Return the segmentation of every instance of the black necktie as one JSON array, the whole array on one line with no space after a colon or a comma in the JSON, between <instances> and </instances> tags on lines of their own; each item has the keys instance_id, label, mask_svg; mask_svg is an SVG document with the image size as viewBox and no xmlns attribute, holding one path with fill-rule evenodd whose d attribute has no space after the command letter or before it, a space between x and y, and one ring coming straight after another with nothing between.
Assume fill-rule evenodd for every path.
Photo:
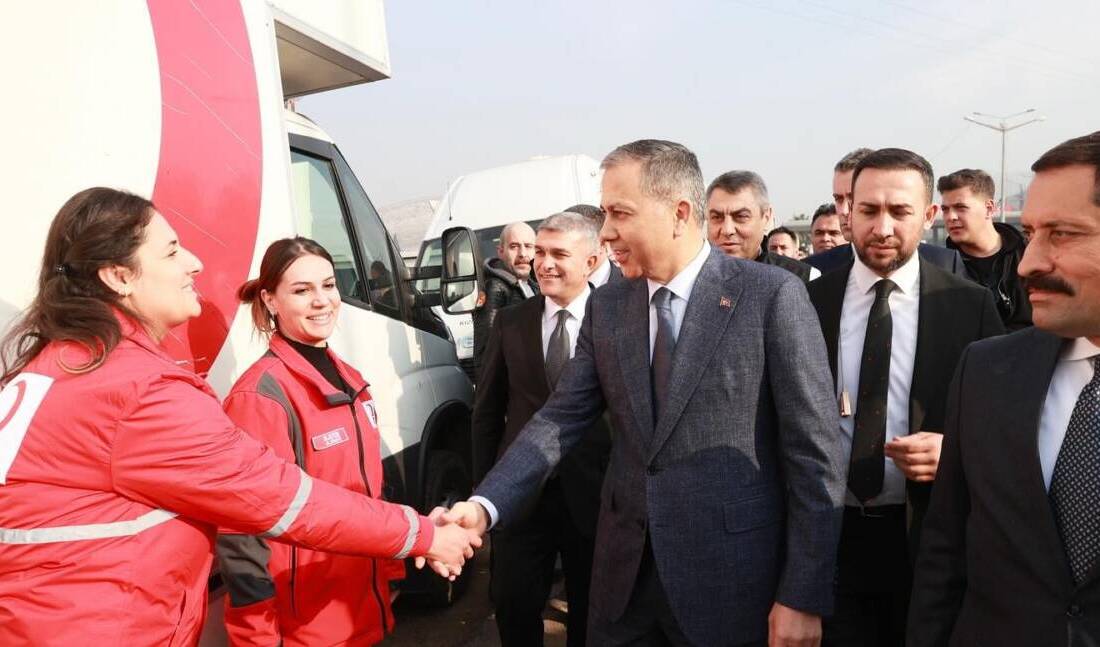
<instances>
[{"instance_id":1,"label":"black necktie","mask_svg":"<svg viewBox=\"0 0 1100 647\"><path fill-rule=\"evenodd\" d=\"M1090 358L1094 369L1094 376L1081 392L1071 415L1052 475L1049 496L1056 521L1075 582L1081 584L1100 558L1100 510L1096 507L1100 497L1100 371L1096 371L1096 358Z\"/></svg>"},{"instance_id":2,"label":"black necktie","mask_svg":"<svg viewBox=\"0 0 1100 647\"><path fill-rule=\"evenodd\" d=\"M653 391L653 409L655 425L659 418L667 397L672 365L672 358L675 350L676 338L675 326L671 309L671 302L672 292L665 287L661 287L654 293L653 302L656 311L657 327L651 364L651 380Z\"/></svg>"},{"instance_id":3,"label":"black necktie","mask_svg":"<svg viewBox=\"0 0 1100 647\"><path fill-rule=\"evenodd\" d=\"M886 431L892 332L892 318L888 298L897 285L888 279L882 279L875 286L876 295L869 314L861 360L851 456L848 477L848 488L862 504L880 494L883 486L885 457L884 450Z\"/></svg>"},{"instance_id":4,"label":"black necktie","mask_svg":"<svg viewBox=\"0 0 1100 647\"><path fill-rule=\"evenodd\" d=\"M566 324L570 313L563 308L556 313L557 323L549 339L545 362L546 373L552 390L556 387L558 380L565 365L570 358L570 339Z\"/></svg>"}]
</instances>

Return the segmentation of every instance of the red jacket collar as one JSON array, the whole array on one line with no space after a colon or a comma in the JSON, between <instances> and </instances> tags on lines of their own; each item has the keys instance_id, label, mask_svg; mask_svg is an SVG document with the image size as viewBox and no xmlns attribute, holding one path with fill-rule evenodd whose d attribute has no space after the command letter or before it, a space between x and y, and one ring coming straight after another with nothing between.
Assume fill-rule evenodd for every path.
<instances>
[{"instance_id":1,"label":"red jacket collar","mask_svg":"<svg viewBox=\"0 0 1100 647\"><path fill-rule=\"evenodd\" d=\"M339 390L331 384L298 352L291 345L280 333L276 332L271 337L269 347L271 352L291 371L301 379L315 388L332 405L347 404L349 400L346 394ZM356 371L346 364L328 347L325 352L334 363L339 373L346 383L357 393L369 386Z\"/></svg>"}]
</instances>

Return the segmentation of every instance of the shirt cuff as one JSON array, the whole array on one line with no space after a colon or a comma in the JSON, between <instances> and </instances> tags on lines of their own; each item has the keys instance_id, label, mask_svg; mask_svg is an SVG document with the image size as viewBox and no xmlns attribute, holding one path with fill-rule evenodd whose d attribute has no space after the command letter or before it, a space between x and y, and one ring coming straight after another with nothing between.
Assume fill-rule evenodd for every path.
<instances>
[{"instance_id":1,"label":"shirt cuff","mask_svg":"<svg viewBox=\"0 0 1100 647\"><path fill-rule=\"evenodd\" d=\"M497 509L493 503L484 497L475 495L469 498L469 502L477 503L483 506L489 515L490 521L488 529L494 528L498 520L498 513Z\"/></svg>"}]
</instances>

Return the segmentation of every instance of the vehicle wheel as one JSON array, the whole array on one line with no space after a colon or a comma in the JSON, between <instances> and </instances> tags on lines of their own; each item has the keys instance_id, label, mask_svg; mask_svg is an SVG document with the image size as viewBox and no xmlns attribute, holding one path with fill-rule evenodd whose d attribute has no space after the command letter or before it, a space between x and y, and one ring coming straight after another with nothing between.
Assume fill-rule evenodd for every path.
<instances>
[{"instance_id":1,"label":"vehicle wheel","mask_svg":"<svg viewBox=\"0 0 1100 647\"><path fill-rule=\"evenodd\" d=\"M472 484L464 461L457 452L446 450L437 450L429 456L425 486L425 512L429 512L437 506L450 506L469 497L472 491ZM449 606L462 595L468 586L472 575L472 568L464 568L462 574L453 582L433 574L430 578L430 583L423 595L424 603L431 606L444 607Z\"/></svg>"}]
</instances>

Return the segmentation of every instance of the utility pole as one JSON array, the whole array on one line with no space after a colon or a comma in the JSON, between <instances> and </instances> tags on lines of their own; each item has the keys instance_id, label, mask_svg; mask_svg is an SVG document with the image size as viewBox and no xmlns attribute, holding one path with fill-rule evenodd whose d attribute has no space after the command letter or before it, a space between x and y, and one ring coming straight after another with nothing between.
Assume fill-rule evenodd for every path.
<instances>
[{"instance_id":1,"label":"utility pole","mask_svg":"<svg viewBox=\"0 0 1100 647\"><path fill-rule=\"evenodd\" d=\"M1006 218L1005 207L1005 185L1006 133L1038 121L1043 121L1047 118L1041 115L1033 115L1036 109L1032 108L1016 114L1005 116L990 115L978 112L973 112L963 117L966 120L981 126L1001 132L1001 168L999 189L1000 193L1000 221L1004 223ZM1015 123L1009 123L1026 115L1032 115L1026 120ZM997 120L993 123L989 123L988 120Z\"/></svg>"}]
</instances>

